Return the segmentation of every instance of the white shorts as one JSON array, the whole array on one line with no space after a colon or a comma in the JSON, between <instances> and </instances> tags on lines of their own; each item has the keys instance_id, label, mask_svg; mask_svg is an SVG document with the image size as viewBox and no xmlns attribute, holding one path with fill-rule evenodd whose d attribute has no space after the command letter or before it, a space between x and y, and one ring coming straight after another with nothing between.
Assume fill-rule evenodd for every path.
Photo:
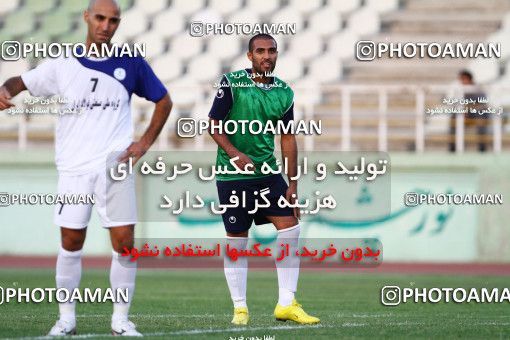
<instances>
[{"instance_id":1,"label":"white shorts","mask_svg":"<svg viewBox=\"0 0 510 340\"><path fill-rule=\"evenodd\" d=\"M136 197L134 176L131 175L122 181L113 181L104 168L98 171L76 176L59 174L58 187L58 195L93 195L97 210L102 226L106 228L127 225L136 224L137 220ZM59 204L55 205L54 221L57 226L73 229L82 229L87 227L90 220L93 204Z\"/></svg>"}]
</instances>

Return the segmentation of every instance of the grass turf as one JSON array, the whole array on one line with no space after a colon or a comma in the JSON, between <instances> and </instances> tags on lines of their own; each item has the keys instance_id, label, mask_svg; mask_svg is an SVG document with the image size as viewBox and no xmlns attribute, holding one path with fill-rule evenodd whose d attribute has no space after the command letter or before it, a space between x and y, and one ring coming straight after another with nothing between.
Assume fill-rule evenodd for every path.
<instances>
[{"instance_id":1,"label":"grass turf","mask_svg":"<svg viewBox=\"0 0 510 340\"><path fill-rule=\"evenodd\" d=\"M200 338L215 339L244 338L263 339L268 336L273 336L277 339L358 338L474 338L510 338L510 316L508 303L408 303L395 307L383 306L380 301L380 289L386 285L398 285L402 287L488 287L508 287L508 277L472 277L431 275L349 274L337 272L301 272L297 298L307 312L320 318L322 322L319 326L301 326L291 322L282 323L274 320L272 314L277 298L277 286L276 273L256 271L249 272L248 285L248 302L251 318L248 327L235 327L230 324L232 308L225 280L222 271L182 271L169 269L158 271L139 270L134 301L131 310L131 320L137 324L137 329L150 338ZM58 317L56 303L22 304L12 303L0 305L0 338L35 337L45 335ZM77 331L82 338L96 338L109 337L111 304L78 304ZM0 287L54 287L54 274L53 270L0 269ZM84 270L81 287L108 287L108 271Z\"/></svg>"}]
</instances>

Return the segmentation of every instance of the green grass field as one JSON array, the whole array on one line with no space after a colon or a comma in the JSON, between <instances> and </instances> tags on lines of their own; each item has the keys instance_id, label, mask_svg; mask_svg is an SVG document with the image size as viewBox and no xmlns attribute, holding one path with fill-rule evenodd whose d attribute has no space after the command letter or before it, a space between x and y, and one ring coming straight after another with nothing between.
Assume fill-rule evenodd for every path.
<instances>
[{"instance_id":1,"label":"green grass field","mask_svg":"<svg viewBox=\"0 0 510 340\"><path fill-rule=\"evenodd\" d=\"M508 287L508 277L480 277L421 275L348 274L335 272L302 272L297 297L309 313L320 317L322 322L319 326L301 326L290 322L282 323L274 320L272 314L277 298L276 272L255 271L249 272L248 289L248 302L251 320L248 327L236 328L230 324L232 308L222 271L182 271L170 270L139 270L134 303L131 309L132 319L142 333L151 338L187 338L228 339L232 337L250 337L262 339L266 336L273 336L277 339L358 338L474 338L481 339L510 337L510 316L508 303L477 304L473 303L440 303L436 304L408 303L395 307L383 306L380 301L380 288L386 285L398 285L402 287ZM46 334L57 318L57 305L53 303L29 304L12 303L0 305L0 338L37 337ZM111 304L84 304L78 306L78 338L100 338L108 336ZM53 270L0 269L0 287L54 287ZM84 270L81 287L108 287L108 271Z\"/></svg>"}]
</instances>

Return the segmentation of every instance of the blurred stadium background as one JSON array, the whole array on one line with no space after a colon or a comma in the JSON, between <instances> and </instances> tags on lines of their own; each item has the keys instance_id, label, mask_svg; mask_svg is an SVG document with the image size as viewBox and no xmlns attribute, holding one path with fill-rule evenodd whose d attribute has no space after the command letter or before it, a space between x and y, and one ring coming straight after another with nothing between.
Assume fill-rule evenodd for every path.
<instances>
[{"instance_id":1,"label":"blurred stadium background","mask_svg":"<svg viewBox=\"0 0 510 340\"><path fill-rule=\"evenodd\" d=\"M399 273L403 276L375 276L365 279L346 278L346 287L362 286L364 281L376 290L388 282L461 285L465 282L475 285L504 285L504 279L493 280L491 275L510 275L510 213L506 202L500 206L421 206L411 209L403 204L403 195L407 192L423 191L434 193L501 193L506 201L510 196L510 157L510 124L506 118L510 105L510 1L506 0L337 0L122 0L122 22L114 41L147 43L148 61L169 89L174 105L170 120L154 148L160 150L188 150L190 159L200 162L214 154L215 146L208 136L185 140L176 136L176 122L179 117L206 118L215 92L213 85L222 73L250 66L246 57L248 35L190 37L189 26L192 21L236 23L297 23L297 35L276 36L280 52L275 72L295 88L296 119L322 119L323 135L298 137L299 148L332 163L344 151L387 151L391 160L391 209L386 220L367 224L364 228L318 224L302 220L307 237L377 237L384 245L384 263L378 271ZM0 192L31 193L55 193L57 179L53 161L54 116L28 116L0 113ZM11 0L0 2L0 40L17 40L31 42L83 42L87 31L81 15L87 0ZM30 267L42 265L52 269L60 235L52 224L53 206L11 206L1 208L0 267ZM443 107L443 98L455 89L458 71L468 69L488 97L491 106L503 108L503 114L491 117L486 142L490 145L486 153L477 152L477 132L460 124L457 132L463 139L450 136L450 115L426 115L426 108ZM355 45L358 40L397 42L501 42L502 57L498 59L384 59L361 63L355 57ZM205 226L143 221L137 226L137 236L145 238L168 237L222 237L222 223ZM85 254L100 258L111 253L109 242L94 213L85 247ZM152 106L142 99L133 96L132 103L136 135L141 136L151 117ZM36 66L41 60L21 60L0 63L0 82ZM442 277L404 276L419 272L477 275L480 279L467 280ZM365 303L363 293L351 298L345 308L355 310L356 303ZM138 187L143 216L143 199L155 189L142 185ZM377 323L393 316L381 311L379 306L369 310L381 316ZM6 283L14 280L17 274L4 271ZM425 337L446 335L439 326L437 333L423 333ZM448 153L449 142L457 143L457 153ZM425 324L438 323L432 312ZM105 266L105 262L91 260L88 265ZM26 93L16 98L16 103L22 106ZM356 322L360 319L346 312L347 319ZM312 273L303 285L311 288ZM264 235L271 235L270 227L262 227ZM491 331L503 326L497 319ZM453 310L444 309L445 321ZM346 292L337 290L339 302ZM475 322L464 328L483 327ZM331 297L317 297L323 304ZM372 202L360 208L370 211ZM32 254L39 256L39 262L33 262ZM338 289L327 283L323 289ZM358 192L346 194L356 199ZM226 294L221 303L228 306ZM397 217L394 212L406 211Z\"/></svg>"},{"instance_id":2,"label":"blurred stadium background","mask_svg":"<svg viewBox=\"0 0 510 340\"><path fill-rule=\"evenodd\" d=\"M280 54L276 72L296 89L297 118L322 119L326 132L322 137L299 141L304 149L319 149L413 151L443 150L449 139L449 117L445 115L431 117L424 114L425 108L438 106L462 67L471 70L477 83L485 85L492 105L509 107L510 100L506 86L510 85L510 37L510 3L505 0L478 1L458 0L447 3L442 1L396 0L308 0L267 0L263 2L248 0L173 0L138 1L122 0L122 23L115 37L118 42L144 42L147 46L148 60L169 89L176 104L171 121L159 142L161 148L190 146L175 138L175 121L182 116L206 117L212 98L213 85L222 73L249 66L245 55L248 37L233 35L190 37L189 26L191 21L241 23L271 22L296 23L297 35L278 36ZM81 14L88 2L84 0L12 0L0 4L0 40L15 39L28 42L82 42L87 32ZM383 59L365 63L355 60L355 43L361 39L395 42L498 42L502 44L502 59ZM22 149L45 145L53 138L54 117L7 117L4 112L0 117L2 143ZM143 132L150 118L151 111L148 103L136 97L132 99L138 136ZM40 60L22 60L15 62L3 62L0 69L0 81L34 67ZM497 139L488 136L488 141L499 151L510 144L508 132L510 128L506 122L495 119ZM209 140L197 140L193 146L201 150L212 145ZM465 139L470 148L476 136L468 130Z\"/></svg>"}]
</instances>

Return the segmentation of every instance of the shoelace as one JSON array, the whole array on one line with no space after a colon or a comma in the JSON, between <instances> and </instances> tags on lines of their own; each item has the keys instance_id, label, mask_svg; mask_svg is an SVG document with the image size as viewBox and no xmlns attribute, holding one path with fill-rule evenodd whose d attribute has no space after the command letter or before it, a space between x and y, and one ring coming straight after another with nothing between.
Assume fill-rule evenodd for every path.
<instances>
[{"instance_id":1,"label":"shoelace","mask_svg":"<svg viewBox=\"0 0 510 340\"><path fill-rule=\"evenodd\" d=\"M292 304L294 305L294 306L299 308L298 310L294 312L294 314L300 317L306 317L309 315L302 309L302 305L296 302Z\"/></svg>"}]
</instances>

